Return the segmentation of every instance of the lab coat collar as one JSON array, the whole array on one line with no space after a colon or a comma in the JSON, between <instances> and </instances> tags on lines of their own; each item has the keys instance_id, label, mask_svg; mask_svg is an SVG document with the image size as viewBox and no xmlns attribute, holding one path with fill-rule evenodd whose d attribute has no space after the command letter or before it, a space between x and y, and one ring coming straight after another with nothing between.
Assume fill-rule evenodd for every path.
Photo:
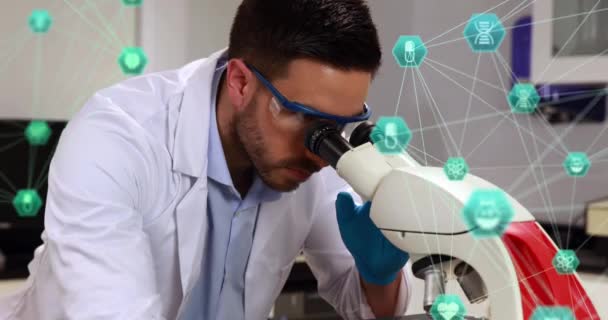
<instances>
[{"instance_id":1,"label":"lab coat collar","mask_svg":"<svg viewBox=\"0 0 608 320\"><path fill-rule=\"evenodd\" d=\"M173 170L195 177L199 177L206 173L208 162L207 156L209 133L209 126L211 105L212 101L211 97L212 83L217 64L219 59L226 56L227 52L226 47L204 59L199 64L191 66L196 68L188 80L185 87L177 124L173 153L174 157L173 162Z\"/></svg>"},{"instance_id":2,"label":"lab coat collar","mask_svg":"<svg viewBox=\"0 0 608 320\"><path fill-rule=\"evenodd\" d=\"M173 171L197 178L193 186L185 186L190 188L176 207L176 222L180 276L183 300L187 301L193 285L198 277L202 252L201 248L205 247L206 234L208 230L205 216L207 201L207 181L206 176L208 161L207 155L212 83L218 59L227 51L223 50L215 53L205 59L197 60L179 70L180 78L184 77L185 85L178 113L173 146Z\"/></svg>"}]
</instances>

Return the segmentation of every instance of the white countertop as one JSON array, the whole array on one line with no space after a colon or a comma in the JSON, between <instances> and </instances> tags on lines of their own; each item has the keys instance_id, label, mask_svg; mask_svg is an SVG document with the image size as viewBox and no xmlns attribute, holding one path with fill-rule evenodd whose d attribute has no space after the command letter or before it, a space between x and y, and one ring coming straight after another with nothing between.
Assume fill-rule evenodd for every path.
<instances>
[{"instance_id":1,"label":"white countertop","mask_svg":"<svg viewBox=\"0 0 608 320\"><path fill-rule=\"evenodd\" d=\"M608 320L608 303L605 303L607 294L608 295L608 274L599 274L579 273L582 282L597 310L602 318L607 317ZM0 280L0 296L13 292L19 288L23 283L25 279L19 279L17 280ZM417 307L421 304L422 294L418 297L412 297L412 299L408 313L420 313L422 309ZM415 281L419 281L421 283L414 283L414 292L418 291L422 293L424 288L418 286L423 284L422 280L415 279Z\"/></svg>"}]
</instances>

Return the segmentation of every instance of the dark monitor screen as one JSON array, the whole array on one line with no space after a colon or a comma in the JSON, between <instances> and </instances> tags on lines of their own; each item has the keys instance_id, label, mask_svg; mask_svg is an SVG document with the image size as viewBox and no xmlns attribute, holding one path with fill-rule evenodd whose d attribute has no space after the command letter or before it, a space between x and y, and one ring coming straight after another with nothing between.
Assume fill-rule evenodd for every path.
<instances>
[{"instance_id":1,"label":"dark monitor screen","mask_svg":"<svg viewBox=\"0 0 608 320\"><path fill-rule=\"evenodd\" d=\"M44 213L47 189L48 168L60 135L66 124L66 121L16 120L0 120L0 250L4 254L6 263L4 267L0 272L0 278L27 277L27 265L33 256L34 249L43 242L40 238L44 225Z\"/></svg>"}]
</instances>

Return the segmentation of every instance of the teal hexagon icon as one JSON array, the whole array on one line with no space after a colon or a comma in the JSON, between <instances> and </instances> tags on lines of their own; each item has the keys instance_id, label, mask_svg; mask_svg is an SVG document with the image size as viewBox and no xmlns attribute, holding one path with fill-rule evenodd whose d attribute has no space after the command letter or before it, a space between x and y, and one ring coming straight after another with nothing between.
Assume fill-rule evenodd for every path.
<instances>
[{"instance_id":1,"label":"teal hexagon icon","mask_svg":"<svg viewBox=\"0 0 608 320\"><path fill-rule=\"evenodd\" d=\"M142 0L122 0L122 2L125 6L129 6L134 7L141 6L141 3L144 1Z\"/></svg>"},{"instance_id":2,"label":"teal hexagon icon","mask_svg":"<svg viewBox=\"0 0 608 320\"><path fill-rule=\"evenodd\" d=\"M463 34L471 49L475 52L492 52L496 51L504 40L506 32L504 27L496 14L490 13L484 13L482 14L473 14L465 27Z\"/></svg>"},{"instance_id":3,"label":"teal hexagon icon","mask_svg":"<svg viewBox=\"0 0 608 320\"><path fill-rule=\"evenodd\" d=\"M426 47L419 36L413 35L401 35L398 39L394 47L392 52L398 64L402 67L407 67L411 68L420 66L424 60L428 52Z\"/></svg>"},{"instance_id":4,"label":"teal hexagon icon","mask_svg":"<svg viewBox=\"0 0 608 320\"><path fill-rule=\"evenodd\" d=\"M530 320L576 320L576 319L573 313L570 309L566 307L544 306L540 306L535 309L530 318Z\"/></svg>"},{"instance_id":5,"label":"teal hexagon icon","mask_svg":"<svg viewBox=\"0 0 608 320\"><path fill-rule=\"evenodd\" d=\"M529 83L516 83L513 87L509 94L507 99L513 113L530 113L534 112L537 108L540 101L540 97L534 85Z\"/></svg>"},{"instance_id":6,"label":"teal hexagon icon","mask_svg":"<svg viewBox=\"0 0 608 320\"><path fill-rule=\"evenodd\" d=\"M463 180L466 175L469 171L469 167L464 158L460 157L450 157L446 162L443 168L444 171L449 180L454 181L459 181Z\"/></svg>"},{"instance_id":7,"label":"teal hexagon icon","mask_svg":"<svg viewBox=\"0 0 608 320\"><path fill-rule=\"evenodd\" d=\"M39 146L46 145L51 135L52 131L47 122L45 121L35 120L30 122L26 128L24 133L26 138L30 145L35 146Z\"/></svg>"},{"instance_id":8,"label":"teal hexagon icon","mask_svg":"<svg viewBox=\"0 0 608 320\"><path fill-rule=\"evenodd\" d=\"M42 201L35 189L20 189L17 193L13 199L13 206L17 212L18 216L23 217L35 217L38 213L42 205Z\"/></svg>"},{"instance_id":9,"label":"teal hexagon icon","mask_svg":"<svg viewBox=\"0 0 608 320\"><path fill-rule=\"evenodd\" d=\"M37 33L47 33L51 26L53 21L51 16L47 10L36 9L38 10L33 10L29 17L28 22L30 28L32 32Z\"/></svg>"},{"instance_id":10,"label":"teal hexagon icon","mask_svg":"<svg viewBox=\"0 0 608 320\"><path fill-rule=\"evenodd\" d=\"M586 176L591 166L591 163L585 152L570 152L567 156L563 163L563 166L567 174L572 177L582 177Z\"/></svg>"},{"instance_id":11,"label":"teal hexagon icon","mask_svg":"<svg viewBox=\"0 0 608 320\"><path fill-rule=\"evenodd\" d=\"M141 48L137 47L128 47L124 48L121 54L118 59L119 66L120 66L124 74L131 75L137 75L142 73L147 63L147 57L145 53Z\"/></svg>"},{"instance_id":12,"label":"teal hexagon icon","mask_svg":"<svg viewBox=\"0 0 608 320\"><path fill-rule=\"evenodd\" d=\"M126 6L140 6L142 4L143 0L122 0L123 4Z\"/></svg>"},{"instance_id":13,"label":"teal hexagon icon","mask_svg":"<svg viewBox=\"0 0 608 320\"><path fill-rule=\"evenodd\" d=\"M566 275L575 273L575 272L579 265L580 261L576 255L576 253L572 250L566 249L568 250L558 250L552 261L552 263L557 273Z\"/></svg>"},{"instance_id":14,"label":"teal hexagon icon","mask_svg":"<svg viewBox=\"0 0 608 320\"><path fill-rule=\"evenodd\" d=\"M499 189L478 189L473 191L462 210L463 219L465 223L474 236L478 238L499 237L503 234L513 219L514 213L513 209L507 197L503 191Z\"/></svg>"},{"instance_id":15,"label":"teal hexagon icon","mask_svg":"<svg viewBox=\"0 0 608 320\"><path fill-rule=\"evenodd\" d=\"M436 298L431 307L430 313L433 320L463 320L466 314L466 310L464 304L459 296L451 294L441 294Z\"/></svg>"},{"instance_id":16,"label":"teal hexagon icon","mask_svg":"<svg viewBox=\"0 0 608 320\"><path fill-rule=\"evenodd\" d=\"M403 119L399 117L380 117L374 128L370 134L370 138L377 150L383 154L392 155L403 153L406 149L412 137L411 131Z\"/></svg>"}]
</instances>

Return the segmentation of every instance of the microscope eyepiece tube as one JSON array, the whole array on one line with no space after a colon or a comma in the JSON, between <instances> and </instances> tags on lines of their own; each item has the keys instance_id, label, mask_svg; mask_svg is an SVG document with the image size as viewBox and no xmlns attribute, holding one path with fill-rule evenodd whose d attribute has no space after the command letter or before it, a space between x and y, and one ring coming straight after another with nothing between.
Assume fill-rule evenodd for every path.
<instances>
[{"instance_id":1,"label":"microscope eyepiece tube","mask_svg":"<svg viewBox=\"0 0 608 320\"><path fill-rule=\"evenodd\" d=\"M372 200L375 192L380 182L392 169L392 168L383 155L377 151L373 145L366 143L355 148L344 138L334 124L323 121L319 121L311 126L306 135L305 145L311 152L320 157L332 166L341 178L343 178L364 201Z\"/></svg>"},{"instance_id":2,"label":"microscope eyepiece tube","mask_svg":"<svg viewBox=\"0 0 608 320\"><path fill-rule=\"evenodd\" d=\"M371 134L375 126L374 122L369 121L365 121L357 126L352 132L349 141L352 146L356 147L368 142L372 142L371 138Z\"/></svg>"},{"instance_id":3,"label":"microscope eyepiece tube","mask_svg":"<svg viewBox=\"0 0 608 320\"><path fill-rule=\"evenodd\" d=\"M306 135L305 146L312 152L330 164L334 168L336 168L338 161L342 156L345 153L352 149L352 147L347 140L343 138L335 125L324 121L317 121L308 131Z\"/></svg>"}]
</instances>

